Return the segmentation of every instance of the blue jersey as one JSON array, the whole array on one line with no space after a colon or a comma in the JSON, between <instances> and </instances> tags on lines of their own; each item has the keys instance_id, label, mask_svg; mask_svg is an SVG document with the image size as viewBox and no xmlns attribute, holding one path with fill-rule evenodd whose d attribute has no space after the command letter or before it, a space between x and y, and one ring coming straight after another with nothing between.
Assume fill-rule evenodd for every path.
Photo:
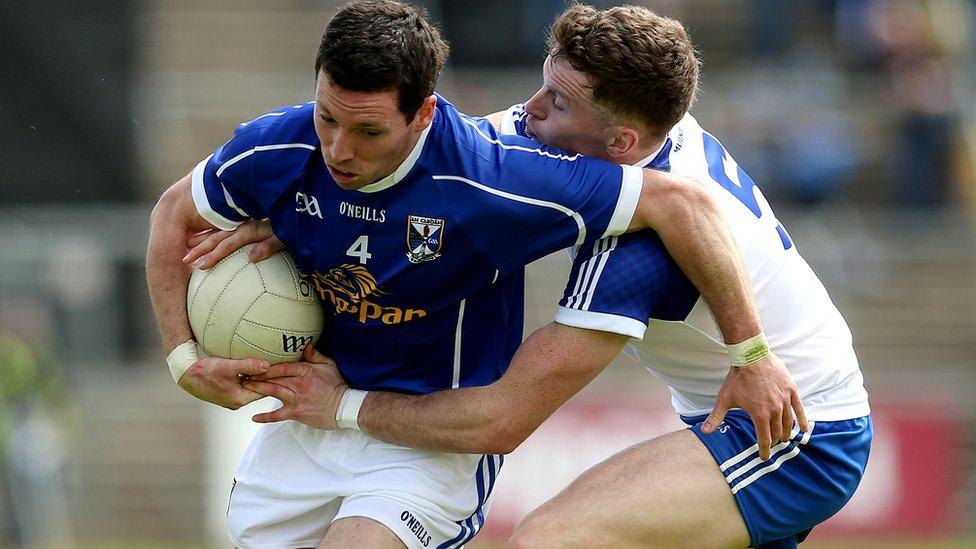
<instances>
[{"instance_id":1,"label":"blue jersey","mask_svg":"<svg viewBox=\"0 0 976 549\"><path fill-rule=\"evenodd\" d=\"M660 238L654 231L645 230L604 239L593 239L571 250L573 266L561 300L557 320L570 325L595 328L640 338L652 320L681 321L686 318L700 297L699 292L681 270L667 251ZM526 112L523 103L508 109L502 124L502 133L526 136ZM660 148L638 164L652 170L671 171L670 154L674 145L669 136Z\"/></svg>"},{"instance_id":2,"label":"blue jersey","mask_svg":"<svg viewBox=\"0 0 976 549\"><path fill-rule=\"evenodd\" d=\"M404 163L392 175L358 190L344 190L335 184L325 166L313 123L313 103L279 109L239 126L234 137L197 166L192 175L193 198L199 212L214 225L227 230L250 218L267 218L317 291L330 318L318 348L334 357L352 388L424 393L446 388L485 385L500 377L522 339L523 265L559 249L625 231L640 195L641 171L545 148L523 137L498 135L484 119L467 117L439 96L434 119Z\"/></svg>"}]
</instances>

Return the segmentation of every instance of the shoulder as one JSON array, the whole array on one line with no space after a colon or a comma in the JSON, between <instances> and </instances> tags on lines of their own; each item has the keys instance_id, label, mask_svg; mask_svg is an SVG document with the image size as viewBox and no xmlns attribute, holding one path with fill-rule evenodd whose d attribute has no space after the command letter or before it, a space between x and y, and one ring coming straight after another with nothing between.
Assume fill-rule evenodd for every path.
<instances>
[{"instance_id":1,"label":"shoulder","mask_svg":"<svg viewBox=\"0 0 976 549\"><path fill-rule=\"evenodd\" d=\"M225 147L231 146L233 155L230 159L226 153L222 155L225 161L236 161L262 179L276 179L293 176L299 168L303 169L318 147L318 140L314 130L313 105L309 103L285 106L267 112L249 121L239 124L235 129L235 137Z\"/></svg>"},{"instance_id":2,"label":"shoulder","mask_svg":"<svg viewBox=\"0 0 976 549\"><path fill-rule=\"evenodd\" d=\"M315 148L318 144L318 139L315 133L313 116L314 108L312 101L306 103L280 107L241 124L235 129L235 135L248 132L257 134L256 142L257 146L269 147L275 145L300 145L296 148Z\"/></svg>"},{"instance_id":3,"label":"shoulder","mask_svg":"<svg viewBox=\"0 0 976 549\"><path fill-rule=\"evenodd\" d=\"M467 115L460 110L444 97L437 94L437 131L441 134L443 146L478 146L483 143L489 143L497 134L491 122L487 118Z\"/></svg>"}]
</instances>

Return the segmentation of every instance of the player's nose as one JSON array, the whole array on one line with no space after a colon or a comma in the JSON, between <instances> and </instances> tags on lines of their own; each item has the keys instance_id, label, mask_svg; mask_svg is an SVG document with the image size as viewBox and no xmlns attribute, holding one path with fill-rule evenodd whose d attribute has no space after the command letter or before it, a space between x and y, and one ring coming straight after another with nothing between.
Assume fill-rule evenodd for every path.
<instances>
[{"instance_id":1,"label":"player's nose","mask_svg":"<svg viewBox=\"0 0 976 549\"><path fill-rule=\"evenodd\" d=\"M545 119L545 110L542 108L543 102L546 92L545 88L541 88L526 102L525 106L526 112L531 116L537 119Z\"/></svg>"},{"instance_id":2,"label":"player's nose","mask_svg":"<svg viewBox=\"0 0 976 549\"><path fill-rule=\"evenodd\" d=\"M337 163L350 160L355 156L355 150L352 145L351 141L345 133L340 131L333 135L333 139L329 147L329 151L333 162Z\"/></svg>"}]
</instances>

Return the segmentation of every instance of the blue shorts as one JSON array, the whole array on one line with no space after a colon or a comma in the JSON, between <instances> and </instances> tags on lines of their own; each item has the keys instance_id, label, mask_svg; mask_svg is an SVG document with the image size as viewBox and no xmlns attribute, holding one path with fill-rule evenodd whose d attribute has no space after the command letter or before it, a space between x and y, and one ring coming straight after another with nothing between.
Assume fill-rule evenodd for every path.
<instances>
[{"instance_id":1,"label":"blue shorts","mask_svg":"<svg viewBox=\"0 0 976 549\"><path fill-rule=\"evenodd\" d=\"M742 410L730 410L721 425L713 434L706 435L701 432L701 425L707 416L681 417L708 449L724 474L749 532L752 546L768 548L796 547L814 527L839 511L851 498L863 475L868 458L873 432L870 416L843 421L809 422L810 431L801 434L795 426L791 441L773 445L770 458L766 462L760 461L755 430L749 415Z\"/></svg>"}]
</instances>

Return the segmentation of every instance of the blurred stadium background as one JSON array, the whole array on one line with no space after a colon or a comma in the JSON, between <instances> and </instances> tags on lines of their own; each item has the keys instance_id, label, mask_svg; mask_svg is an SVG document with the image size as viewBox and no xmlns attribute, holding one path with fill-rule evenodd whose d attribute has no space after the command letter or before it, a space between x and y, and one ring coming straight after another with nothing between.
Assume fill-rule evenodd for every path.
<instances>
[{"instance_id":1,"label":"blurred stadium background","mask_svg":"<svg viewBox=\"0 0 976 549\"><path fill-rule=\"evenodd\" d=\"M0 129L0 547L223 547L223 511L233 470L249 430L249 411L232 412L205 406L175 388L166 370L146 294L143 269L149 210L158 194L229 136L234 125L278 105L305 101L313 92L312 62L319 35L338 3L320 0L111 0L31 2L0 0ZM705 59L702 91L694 112L705 127L715 132L757 181L850 322L875 411L878 432L867 477L851 505L812 535L806 547L974 547L976 363L970 346L976 338L976 132L974 46L976 4L969 0L686 0L638 1L685 22ZM487 529L474 546L495 546L527 510L559 489L581 470L633 441L677 427L663 387L633 363L620 359L507 460ZM423 1L453 44L452 61L439 90L472 115L495 111L526 98L540 85L545 27L564 6L563 0ZM530 268L527 330L549 321L569 265L558 253Z\"/></svg>"}]
</instances>

